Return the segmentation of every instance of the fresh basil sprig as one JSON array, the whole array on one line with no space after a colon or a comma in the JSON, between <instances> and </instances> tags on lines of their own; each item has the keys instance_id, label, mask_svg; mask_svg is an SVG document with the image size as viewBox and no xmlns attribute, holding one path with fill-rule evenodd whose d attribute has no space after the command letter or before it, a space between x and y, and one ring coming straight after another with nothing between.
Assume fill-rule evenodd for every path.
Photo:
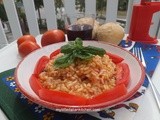
<instances>
[{"instance_id":1,"label":"fresh basil sprig","mask_svg":"<svg viewBox=\"0 0 160 120\"><path fill-rule=\"evenodd\" d=\"M64 55L60 57L59 57L55 60L54 65L57 68L63 68L67 67L71 64L73 63L76 58L79 58L83 60L87 60L90 59L95 55L103 56L106 53L104 49L92 46L83 46L83 43L81 38L76 38L76 40L74 41L72 41L65 45L61 47L61 53L65 54Z\"/></svg>"}]
</instances>

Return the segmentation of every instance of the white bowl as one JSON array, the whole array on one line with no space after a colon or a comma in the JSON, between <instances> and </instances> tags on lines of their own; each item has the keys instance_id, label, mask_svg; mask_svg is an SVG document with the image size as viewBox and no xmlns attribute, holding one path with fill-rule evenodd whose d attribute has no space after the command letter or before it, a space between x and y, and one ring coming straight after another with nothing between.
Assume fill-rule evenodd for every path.
<instances>
[{"instance_id":1,"label":"white bowl","mask_svg":"<svg viewBox=\"0 0 160 120\"><path fill-rule=\"evenodd\" d=\"M63 45L68 44L65 42L58 43L44 47L33 52L24 58L19 64L16 69L15 74L15 78L17 86L18 87L19 87L21 91L26 97L32 101L45 107L54 110L64 112L84 113L89 112L97 111L107 108L105 107L110 107L126 100L135 94L139 88L140 88L144 81L145 75L144 67L143 66L139 60L136 57L126 50L122 48L111 44L94 41L83 41L83 44L86 45L90 45L98 47L103 48L107 51L120 56L125 59L124 60L123 62L127 63L129 66L131 77L130 83L129 84L127 88L128 92L125 95L114 100L113 100L99 104L89 105L79 106L65 105L48 102L41 99L37 96L31 88L29 83L29 79L30 77L33 73L35 66L36 62L44 55L48 56L54 51L58 49Z\"/></svg>"}]
</instances>

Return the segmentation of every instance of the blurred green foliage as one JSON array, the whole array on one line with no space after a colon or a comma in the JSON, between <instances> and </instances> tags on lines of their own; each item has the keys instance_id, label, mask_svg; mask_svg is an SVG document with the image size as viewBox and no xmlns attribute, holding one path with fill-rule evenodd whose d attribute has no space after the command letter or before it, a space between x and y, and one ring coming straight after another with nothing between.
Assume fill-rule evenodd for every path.
<instances>
[{"instance_id":1,"label":"blurred green foliage","mask_svg":"<svg viewBox=\"0 0 160 120\"><path fill-rule=\"evenodd\" d=\"M2 4L0 4L0 19L3 21L8 21L8 20L5 9L4 10L4 5Z\"/></svg>"}]
</instances>

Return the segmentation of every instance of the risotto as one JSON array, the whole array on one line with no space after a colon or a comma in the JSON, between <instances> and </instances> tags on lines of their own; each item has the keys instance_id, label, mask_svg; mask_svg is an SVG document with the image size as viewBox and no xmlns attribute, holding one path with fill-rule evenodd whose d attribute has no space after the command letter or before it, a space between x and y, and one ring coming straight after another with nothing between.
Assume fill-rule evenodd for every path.
<instances>
[{"instance_id":1,"label":"risotto","mask_svg":"<svg viewBox=\"0 0 160 120\"><path fill-rule=\"evenodd\" d=\"M44 71L39 74L40 81L45 88L52 90L67 92L67 93L80 96L87 98L91 98L107 90L109 90L115 87L116 85L116 64L112 62L108 55L103 55L103 57L96 55L91 59L87 60L76 59L74 63L73 62L70 66L63 68L57 68L53 66L53 64L55 60L55 58L50 60L46 66L44 70ZM60 55L60 54L56 56L57 57L61 56Z\"/></svg>"}]
</instances>

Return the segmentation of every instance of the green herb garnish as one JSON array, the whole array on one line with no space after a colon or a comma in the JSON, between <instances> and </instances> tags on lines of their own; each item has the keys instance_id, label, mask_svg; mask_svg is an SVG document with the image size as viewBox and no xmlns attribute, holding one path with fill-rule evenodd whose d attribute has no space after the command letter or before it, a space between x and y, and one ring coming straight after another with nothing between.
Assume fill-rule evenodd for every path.
<instances>
[{"instance_id":1,"label":"green herb garnish","mask_svg":"<svg viewBox=\"0 0 160 120\"><path fill-rule=\"evenodd\" d=\"M106 53L104 49L92 46L83 46L83 44L82 39L78 38L77 37L75 41L72 41L65 45L61 47L61 53L65 54L63 56L59 57L55 60L54 65L57 68L62 68L67 67L71 64L73 63L76 58L79 58L83 60L87 60L90 59L95 55L103 56Z\"/></svg>"}]
</instances>

